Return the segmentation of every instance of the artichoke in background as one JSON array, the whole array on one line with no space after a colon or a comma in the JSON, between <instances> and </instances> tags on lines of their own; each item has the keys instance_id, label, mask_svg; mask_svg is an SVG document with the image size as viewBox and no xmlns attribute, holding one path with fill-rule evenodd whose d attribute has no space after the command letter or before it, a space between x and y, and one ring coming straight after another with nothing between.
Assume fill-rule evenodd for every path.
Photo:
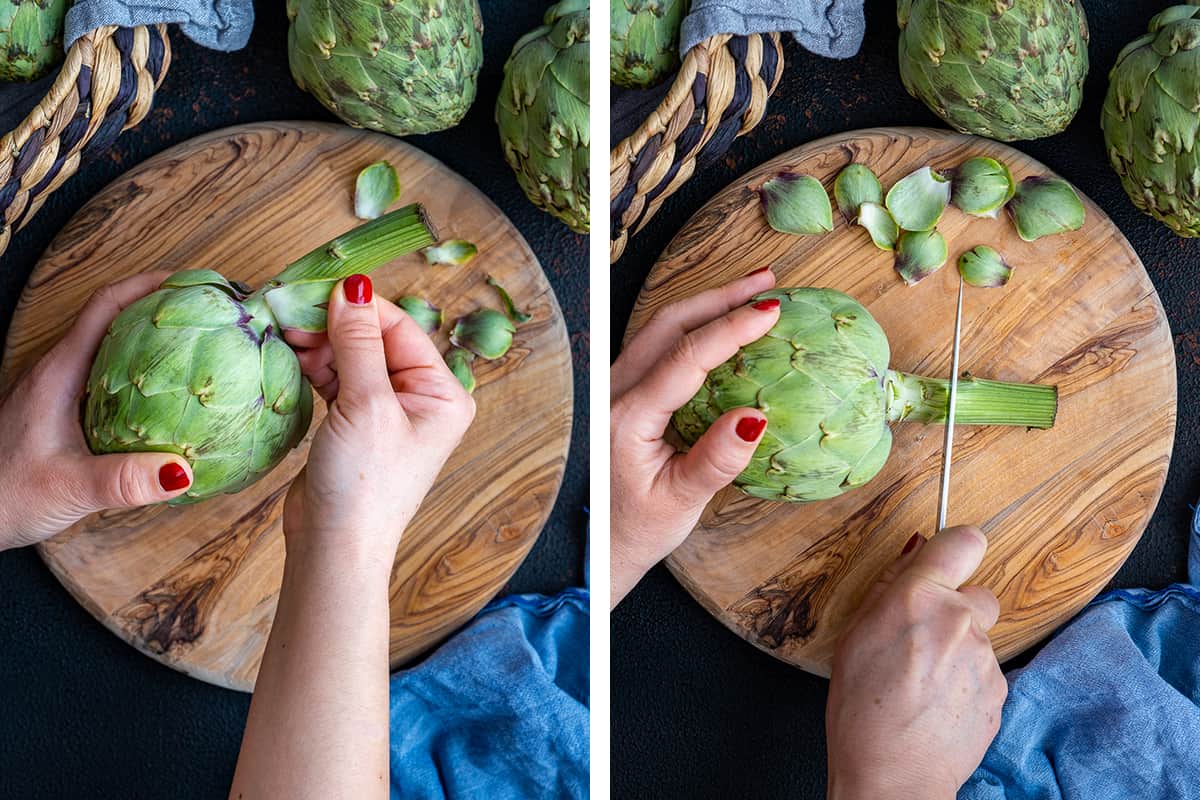
<instances>
[{"instance_id":1,"label":"artichoke in background","mask_svg":"<svg viewBox=\"0 0 1200 800\"><path fill-rule=\"evenodd\" d=\"M611 0L610 37L610 78L612 83L625 88L643 88L655 85L677 69L680 63L679 46L681 24L688 11L689 0Z\"/></svg>"},{"instance_id":2,"label":"artichoke in background","mask_svg":"<svg viewBox=\"0 0 1200 800\"><path fill-rule=\"evenodd\" d=\"M769 422L749 465L733 483L750 496L798 503L831 498L871 480L886 463L892 442L890 421L945 422L948 399L948 381L905 374L889 368L890 350L886 334L865 308L845 294L829 288L776 289L758 296L781 300L780 319L766 336L741 348L735 356L709 373L699 392L673 416L673 425L688 444L693 444L721 414L738 407L758 407ZM1057 411L1057 389L1052 386L1032 386L965 378L959 381L956 409L957 424L1052 427Z\"/></svg>"},{"instance_id":3,"label":"artichoke in background","mask_svg":"<svg viewBox=\"0 0 1200 800\"><path fill-rule=\"evenodd\" d=\"M482 21L477 0L287 0L287 11L290 22L288 41L289 63L295 82L348 124L401 136L444 130L459 123L475 99L477 76L483 60Z\"/></svg>"},{"instance_id":4,"label":"artichoke in background","mask_svg":"<svg viewBox=\"0 0 1200 800\"><path fill-rule=\"evenodd\" d=\"M1168 8L1151 19L1148 33L1122 49L1110 74L1110 81L1100 120L1110 161L1136 208L1162 221L1180 236L1200 237L1200 150L1196 148L1200 111L1200 8L1189 4Z\"/></svg>"},{"instance_id":5,"label":"artichoke in background","mask_svg":"<svg viewBox=\"0 0 1200 800\"><path fill-rule=\"evenodd\" d=\"M203 268L174 273L158 290L128 306L114 319L95 357L85 392L84 432L90 448L97 453L156 451L175 453L187 458L193 470L193 484L171 504L195 502L217 494L237 492L265 475L303 438L311 422L312 395L296 356L281 334L284 328L318 332L325 329L328 298L337 281L357 273L363 273L436 240L420 207L413 204L367 223L304 255L257 291Z\"/></svg>"},{"instance_id":6,"label":"artichoke in background","mask_svg":"<svg viewBox=\"0 0 1200 800\"><path fill-rule=\"evenodd\" d=\"M63 59L63 27L68 0L0 0L0 82L30 81L44 75Z\"/></svg>"},{"instance_id":7,"label":"artichoke in background","mask_svg":"<svg viewBox=\"0 0 1200 800\"><path fill-rule=\"evenodd\" d=\"M900 74L906 89L957 130L1003 141L1034 139L1052 135L1065 129L1080 107L1084 80L1088 70L1088 26L1080 0L898 0Z\"/></svg>"},{"instance_id":8,"label":"artichoke in background","mask_svg":"<svg viewBox=\"0 0 1200 800\"><path fill-rule=\"evenodd\" d=\"M504 153L526 195L538 207L558 218L579 234L589 231L589 0L563 0L547 9L543 24L517 41L504 68L504 76L495 111Z\"/></svg>"}]
</instances>

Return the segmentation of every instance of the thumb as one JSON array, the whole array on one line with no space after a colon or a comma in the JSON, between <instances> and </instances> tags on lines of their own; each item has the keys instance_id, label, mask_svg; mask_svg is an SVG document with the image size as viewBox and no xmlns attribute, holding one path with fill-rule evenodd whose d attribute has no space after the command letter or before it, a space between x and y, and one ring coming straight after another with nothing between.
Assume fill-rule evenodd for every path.
<instances>
[{"instance_id":1,"label":"thumb","mask_svg":"<svg viewBox=\"0 0 1200 800\"><path fill-rule=\"evenodd\" d=\"M916 555L906 573L919 576L950 589L957 589L970 578L981 563L988 547L987 538L979 528L972 526L956 526L943 529L933 536Z\"/></svg>"},{"instance_id":2,"label":"thumb","mask_svg":"<svg viewBox=\"0 0 1200 800\"><path fill-rule=\"evenodd\" d=\"M366 275L353 275L336 285L329 300L328 317L328 335L338 379L338 403L345 412L354 407L364 408L375 395L386 393L387 397L393 394L389 380L378 308L374 299L372 283Z\"/></svg>"},{"instance_id":3,"label":"thumb","mask_svg":"<svg viewBox=\"0 0 1200 800\"><path fill-rule=\"evenodd\" d=\"M180 496L192 485L193 475L190 465L182 457L169 453L128 453L84 457L70 473L75 477L75 484L70 487L70 495L81 510L88 513L111 508L131 508L162 502Z\"/></svg>"},{"instance_id":4,"label":"thumb","mask_svg":"<svg viewBox=\"0 0 1200 800\"><path fill-rule=\"evenodd\" d=\"M760 410L749 408L738 408L725 413L717 419L688 452L674 456L668 466L668 476L674 496L695 497L702 505L718 491L731 483L748 465L767 427L767 419Z\"/></svg>"}]
</instances>

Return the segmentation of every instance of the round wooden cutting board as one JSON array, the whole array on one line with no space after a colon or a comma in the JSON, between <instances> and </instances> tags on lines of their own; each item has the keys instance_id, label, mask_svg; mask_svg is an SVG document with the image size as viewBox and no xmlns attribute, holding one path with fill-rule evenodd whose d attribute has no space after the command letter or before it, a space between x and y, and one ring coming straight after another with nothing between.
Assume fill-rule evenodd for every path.
<instances>
[{"instance_id":1,"label":"round wooden cutting board","mask_svg":"<svg viewBox=\"0 0 1200 800\"><path fill-rule=\"evenodd\" d=\"M480 306L502 307L486 276L491 273L534 318L518 328L513 347L500 361L477 361L476 419L403 537L392 576L390 657L395 668L445 638L495 596L529 551L552 509L565 467L571 425L572 381L567 333L555 296L533 253L510 220L478 190L435 159L397 139L335 125L284 122L241 126L204 135L159 154L122 176L87 204L56 238L29 279L9 330L0 383L7 386L61 336L63 326L98 287L140 271L207 267L257 286L305 252L359 223L352 211L357 171L384 158L396 168L403 188L399 204L424 203L442 238L464 238L476 243L481 253L465 267L427 266L420 254L409 255L371 274L380 296L420 295L445 311L446 323L435 339L444 352L452 320ZM279 518L286 489L305 461L308 447L325 407L318 399L310 435L270 475L241 493L175 509L162 506L92 516L40 546L45 562L75 597L112 631L147 654L194 677L234 689L252 690L276 604L285 556Z\"/></svg>"},{"instance_id":2,"label":"round wooden cutting board","mask_svg":"<svg viewBox=\"0 0 1200 800\"><path fill-rule=\"evenodd\" d=\"M1012 148L988 140L927 129L870 129L817 140L765 163L719 193L678 234L657 263L642 290L626 336L632 335L656 309L769 264L782 287L831 287L846 292L868 308L890 337L893 368L948 378L960 252L979 244L993 245L1015 268L1007 287L965 291L961 368L981 378L1058 385L1061 404L1054 429L1041 431L996 427L960 427L956 434L948 524L979 524L991 540L987 556L972 579L997 593L1003 614L990 635L1000 660L1014 656L1070 618L1104 586L1136 545L1157 503L1166 477L1176 418L1175 362L1171 336L1158 296L1135 252L1106 215L1086 197L1086 225L1077 232L1024 243L1006 218L981 221L949 207L939 226L949 243L950 261L939 272L908 288L893 270L893 254L875 248L865 230L849 223L834 208L835 230L824 236L794 237L774 231L765 222L755 190L781 170L812 174L830 190L840 169L853 161L871 166L886 187L922 165L951 169L972 155L986 155L1007 163L1017 180L1050 170ZM930 536L935 525L943 428L900 422L888 464L871 483L835 499L806 504L773 503L726 489L710 503L698 527L667 562L674 575L703 606L744 639L782 660L828 676L835 642L867 589L915 531Z\"/></svg>"}]
</instances>

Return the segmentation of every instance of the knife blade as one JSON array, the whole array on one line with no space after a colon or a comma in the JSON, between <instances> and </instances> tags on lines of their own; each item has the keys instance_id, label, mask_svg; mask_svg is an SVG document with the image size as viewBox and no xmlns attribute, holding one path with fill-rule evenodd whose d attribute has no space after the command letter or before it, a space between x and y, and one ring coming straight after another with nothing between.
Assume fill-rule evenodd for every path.
<instances>
[{"instance_id":1,"label":"knife blade","mask_svg":"<svg viewBox=\"0 0 1200 800\"><path fill-rule=\"evenodd\" d=\"M947 518L954 432L959 375L959 361L963 307L963 281L960 275L952 351L951 370L944 438L936 532L940 531L945 527Z\"/></svg>"}]
</instances>

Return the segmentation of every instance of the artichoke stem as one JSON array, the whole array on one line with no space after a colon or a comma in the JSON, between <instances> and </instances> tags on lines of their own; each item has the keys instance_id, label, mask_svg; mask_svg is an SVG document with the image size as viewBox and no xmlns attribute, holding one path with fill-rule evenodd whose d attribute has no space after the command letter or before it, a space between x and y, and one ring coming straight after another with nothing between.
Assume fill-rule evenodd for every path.
<instances>
[{"instance_id":1,"label":"artichoke stem","mask_svg":"<svg viewBox=\"0 0 1200 800\"><path fill-rule=\"evenodd\" d=\"M966 376L959 379L955 423L967 425L1008 425L1045 429L1053 426L1057 410L1057 386L1005 383ZM931 423L945 423L948 409L949 380L916 376L889 369L886 377L887 397L887 418L889 422L904 421Z\"/></svg>"}]
</instances>

